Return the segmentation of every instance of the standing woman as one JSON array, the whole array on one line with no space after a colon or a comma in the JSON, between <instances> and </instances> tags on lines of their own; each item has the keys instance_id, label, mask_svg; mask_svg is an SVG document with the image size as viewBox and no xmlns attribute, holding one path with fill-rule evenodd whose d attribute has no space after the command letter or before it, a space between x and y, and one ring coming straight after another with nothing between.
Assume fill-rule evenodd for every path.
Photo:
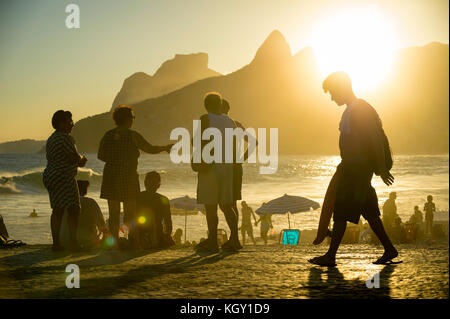
<instances>
[{"instance_id":1,"label":"standing woman","mask_svg":"<svg viewBox=\"0 0 450 319\"><path fill-rule=\"evenodd\" d=\"M169 152L173 144L162 146L154 146L147 142L144 137L137 132L130 129L133 123L135 117L132 108L126 105L121 105L116 108L113 113L113 119L117 127L106 132L101 141L97 157L105 163L101 188L101 193L100 197L108 200L109 214L109 228L112 236L117 240L119 236L120 218L120 202L123 202L124 218L124 222L127 226L129 230L129 238L135 245L134 227L136 223L135 219L136 209L136 199L140 191L139 180L137 171L138 159L140 154L139 150L152 154L156 154L164 151Z\"/></svg>"},{"instance_id":2,"label":"standing woman","mask_svg":"<svg viewBox=\"0 0 450 319\"><path fill-rule=\"evenodd\" d=\"M52 116L52 125L55 130L53 134L49 137L46 143L46 151L47 165L43 174L43 182L48 191L52 210L51 221L51 229L53 241L52 251L58 251L62 250L59 240L59 235L62 217L66 208L68 212L68 221L70 242L69 247L74 250L78 250L77 235L78 218L80 210L80 200L76 177L78 167L84 167L87 161L86 157L79 154L75 145L75 141L70 134L74 125L72 119L72 114L68 111L59 110Z\"/></svg>"}]
</instances>

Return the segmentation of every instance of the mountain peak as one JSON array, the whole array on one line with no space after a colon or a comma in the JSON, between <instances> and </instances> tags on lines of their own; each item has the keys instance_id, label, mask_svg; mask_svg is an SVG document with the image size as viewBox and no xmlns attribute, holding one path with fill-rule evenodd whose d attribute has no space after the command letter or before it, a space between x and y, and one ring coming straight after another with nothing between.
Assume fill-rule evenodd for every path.
<instances>
[{"instance_id":1,"label":"mountain peak","mask_svg":"<svg viewBox=\"0 0 450 319\"><path fill-rule=\"evenodd\" d=\"M261 61L273 61L284 60L292 57L291 51L290 47L282 33L277 30L273 30L260 47L256 53L252 63L258 63Z\"/></svg>"},{"instance_id":2,"label":"mountain peak","mask_svg":"<svg viewBox=\"0 0 450 319\"><path fill-rule=\"evenodd\" d=\"M159 68L154 75L155 78L162 77L172 77L176 74L185 73L197 73L201 71L208 70L208 53L199 52L201 53L187 54L176 54L174 58L166 61Z\"/></svg>"}]
</instances>

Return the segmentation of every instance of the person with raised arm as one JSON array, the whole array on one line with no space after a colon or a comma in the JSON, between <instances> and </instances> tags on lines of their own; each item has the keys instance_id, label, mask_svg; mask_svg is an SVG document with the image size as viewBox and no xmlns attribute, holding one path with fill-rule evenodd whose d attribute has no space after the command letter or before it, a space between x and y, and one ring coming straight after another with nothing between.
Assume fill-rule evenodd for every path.
<instances>
[{"instance_id":1,"label":"person with raised arm","mask_svg":"<svg viewBox=\"0 0 450 319\"><path fill-rule=\"evenodd\" d=\"M133 247L136 240L134 231L136 224L136 203L137 197L140 191L139 179L137 171L138 161L140 154L140 150L152 154L160 153L165 151L169 153L173 144L169 144L164 146L155 146L151 144L139 133L131 129L135 118L134 112L131 106L124 105L119 105L113 112L113 119L116 125L114 129L107 131L101 140L98 152L98 159L105 162L100 197L108 200L109 216L109 228L111 234L117 241L119 237L120 217L120 203L123 202L124 218L124 223L129 229L129 239Z\"/></svg>"}]
</instances>

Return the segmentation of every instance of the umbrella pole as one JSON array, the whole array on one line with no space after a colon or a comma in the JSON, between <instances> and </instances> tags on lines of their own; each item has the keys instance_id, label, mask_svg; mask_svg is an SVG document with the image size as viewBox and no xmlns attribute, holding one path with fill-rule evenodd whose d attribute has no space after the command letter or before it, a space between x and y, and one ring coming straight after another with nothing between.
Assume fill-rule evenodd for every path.
<instances>
[{"instance_id":1,"label":"umbrella pole","mask_svg":"<svg viewBox=\"0 0 450 319\"><path fill-rule=\"evenodd\" d=\"M288 219L289 229L291 229L290 218L290 214L288 211Z\"/></svg>"},{"instance_id":2,"label":"umbrella pole","mask_svg":"<svg viewBox=\"0 0 450 319\"><path fill-rule=\"evenodd\" d=\"M185 225L184 240L185 244L186 242L186 233L187 219L187 212L185 212Z\"/></svg>"}]
</instances>

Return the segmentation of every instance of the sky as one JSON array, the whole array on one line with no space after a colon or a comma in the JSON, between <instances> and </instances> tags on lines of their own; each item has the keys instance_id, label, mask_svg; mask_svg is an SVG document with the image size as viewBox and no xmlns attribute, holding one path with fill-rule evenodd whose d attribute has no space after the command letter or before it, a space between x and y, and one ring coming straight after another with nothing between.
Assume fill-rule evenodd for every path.
<instances>
[{"instance_id":1,"label":"sky","mask_svg":"<svg viewBox=\"0 0 450 319\"><path fill-rule=\"evenodd\" d=\"M58 109L68 109L72 111L74 122L84 117L108 111L125 78L136 72L154 73L162 63L178 54L205 52L209 54L209 68L224 74L237 70L250 62L258 48L272 31L277 29L284 35L294 53L317 42L315 30L319 29L337 13L375 5L389 26L389 32L394 40L393 49L424 45L433 41L449 43L449 0L381 0L377 1L355 0L318 0L314 1L294 0L144 0L123 1L115 0L34 0L0 0L0 142L29 138L36 139L45 139L52 133L51 116ZM68 29L65 24L67 14L64 9L70 2L80 7L80 29Z\"/></svg>"}]
</instances>

